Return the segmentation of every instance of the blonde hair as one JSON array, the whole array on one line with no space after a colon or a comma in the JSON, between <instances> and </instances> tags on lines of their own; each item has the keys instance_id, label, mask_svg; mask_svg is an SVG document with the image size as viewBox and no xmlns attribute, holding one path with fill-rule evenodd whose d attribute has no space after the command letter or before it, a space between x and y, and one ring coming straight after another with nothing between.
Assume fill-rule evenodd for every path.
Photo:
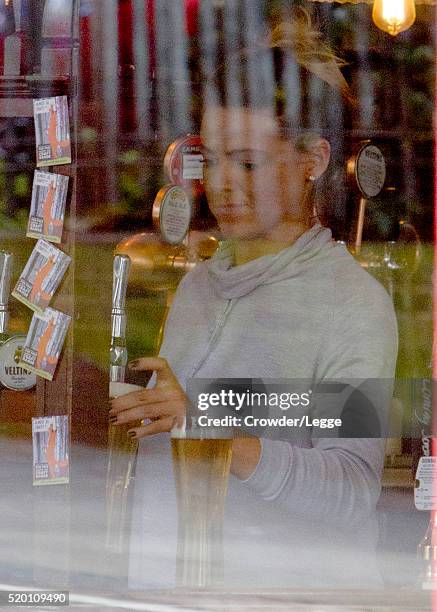
<instances>
[{"instance_id":1,"label":"blonde hair","mask_svg":"<svg viewBox=\"0 0 437 612\"><path fill-rule=\"evenodd\" d=\"M250 45L236 50L227 48L226 42L219 37L215 59L215 70L211 73L205 72L202 79L206 95L203 102L229 106L239 106L256 109L261 108L271 108L285 132L287 127L310 129L329 129L335 115L334 106L344 106L340 113L346 117L354 104L348 85L341 71L345 64L322 39L321 33L313 27L309 14L303 9L295 9L287 19L270 24L269 30Z\"/></svg>"},{"instance_id":2,"label":"blonde hair","mask_svg":"<svg viewBox=\"0 0 437 612\"><path fill-rule=\"evenodd\" d=\"M302 8L295 11L291 19L280 23L274 26L266 41L268 47L291 51L297 63L313 74L327 83L332 87L344 93L349 91L348 85L341 71L341 67L345 66L346 62L337 57L327 44L321 40L321 33L313 28L310 15Z\"/></svg>"}]
</instances>

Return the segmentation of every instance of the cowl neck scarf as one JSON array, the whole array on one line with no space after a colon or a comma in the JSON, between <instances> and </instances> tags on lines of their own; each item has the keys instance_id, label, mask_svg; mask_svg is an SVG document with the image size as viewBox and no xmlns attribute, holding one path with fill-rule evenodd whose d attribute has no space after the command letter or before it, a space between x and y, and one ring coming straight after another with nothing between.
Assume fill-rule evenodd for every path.
<instances>
[{"instance_id":1,"label":"cowl neck scarf","mask_svg":"<svg viewBox=\"0 0 437 612\"><path fill-rule=\"evenodd\" d=\"M275 254L262 256L241 265L234 266L234 253L233 241L224 241L215 255L206 263L210 281L218 295L225 299L232 299L241 297L248 294L259 286L274 283L300 274L307 270L309 265L313 265L319 256L325 257L325 251L335 246L329 229L316 224L302 235L290 246Z\"/></svg>"}]
</instances>

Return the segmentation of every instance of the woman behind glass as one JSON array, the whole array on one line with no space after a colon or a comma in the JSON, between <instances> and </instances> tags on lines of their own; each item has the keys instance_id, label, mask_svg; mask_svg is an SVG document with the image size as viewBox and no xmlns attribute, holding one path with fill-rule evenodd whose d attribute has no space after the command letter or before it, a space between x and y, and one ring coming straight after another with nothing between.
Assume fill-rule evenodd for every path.
<instances>
[{"instance_id":1,"label":"woman behind glass","mask_svg":"<svg viewBox=\"0 0 437 612\"><path fill-rule=\"evenodd\" d=\"M351 101L336 59L304 17L277 26L265 42L238 53L221 56L213 72L207 55L201 132L205 156L204 181L209 206L226 241L211 261L199 265L182 280L168 318L160 357L136 360L132 369L156 371L149 388L112 401L111 418L120 424L146 418L144 426L132 430L132 435L147 439L141 444L137 469L132 548L132 586L172 584L174 500L168 432L186 414L186 383L191 378L311 380L315 385L328 380L383 380L393 378L397 351L396 323L391 301L383 288L361 268L343 246L337 245L320 221L338 211L333 186L338 179L335 164L328 168L332 153L342 149L343 117ZM296 429L284 440L249 437L234 440L227 510L229 535L227 565L229 583L262 585L335 586L337 578L344 587L346 570L350 586L375 580L374 565L365 557L374 545L373 523L369 522L379 497L385 440L371 437L318 437L310 428ZM382 422L388 409L389 396L383 393L371 408ZM335 550L327 524L343 538ZM358 535L357 524L369 528Z\"/></svg>"}]
</instances>

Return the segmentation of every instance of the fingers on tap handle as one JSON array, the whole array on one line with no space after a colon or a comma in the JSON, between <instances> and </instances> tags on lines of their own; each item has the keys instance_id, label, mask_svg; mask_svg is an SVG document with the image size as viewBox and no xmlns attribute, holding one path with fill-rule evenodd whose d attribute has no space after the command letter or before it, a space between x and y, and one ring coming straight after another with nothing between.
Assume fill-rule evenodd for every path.
<instances>
[{"instance_id":1,"label":"fingers on tap handle","mask_svg":"<svg viewBox=\"0 0 437 612\"><path fill-rule=\"evenodd\" d=\"M144 357L131 361L129 364L129 368L135 370L146 370L150 371L155 370L160 370L164 369L167 365L167 363L165 359L158 357Z\"/></svg>"},{"instance_id":2,"label":"fingers on tap handle","mask_svg":"<svg viewBox=\"0 0 437 612\"><path fill-rule=\"evenodd\" d=\"M157 371L159 374L159 378L164 379L176 379L166 359L159 357L143 357L130 362L129 365L129 369L137 371Z\"/></svg>"}]
</instances>

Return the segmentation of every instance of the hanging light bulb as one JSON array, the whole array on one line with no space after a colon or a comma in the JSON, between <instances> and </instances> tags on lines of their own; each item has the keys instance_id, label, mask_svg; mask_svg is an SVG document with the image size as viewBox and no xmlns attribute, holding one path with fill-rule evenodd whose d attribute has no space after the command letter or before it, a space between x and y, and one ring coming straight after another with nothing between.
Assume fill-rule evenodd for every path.
<instances>
[{"instance_id":1,"label":"hanging light bulb","mask_svg":"<svg viewBox=\"0 0 437 612\"><path fill-rule=\"evenodd\" d=\"M414 23L416 16L415 5L414 0L375 0L373 7L372 16L374 22L378 28L394 36L407 29Z\"/></svg>"},{"instance_id":2,"label":"hanging light bulb","mask_svg":"<svg viewBox=\"0 0 437 612\"><path fill-rule=\"evenodd\" d=\"M373 10L372 15L375 25L380 29L394 36L408 29L415 22L416 14L416 10L415 5L425 5L432 6L437 4L437 0L340 0L307 0L311 2L331 3L336 2L343 4L359 4L364 3L369 5L373 4Z\"/></svg>"}]
</instances>

